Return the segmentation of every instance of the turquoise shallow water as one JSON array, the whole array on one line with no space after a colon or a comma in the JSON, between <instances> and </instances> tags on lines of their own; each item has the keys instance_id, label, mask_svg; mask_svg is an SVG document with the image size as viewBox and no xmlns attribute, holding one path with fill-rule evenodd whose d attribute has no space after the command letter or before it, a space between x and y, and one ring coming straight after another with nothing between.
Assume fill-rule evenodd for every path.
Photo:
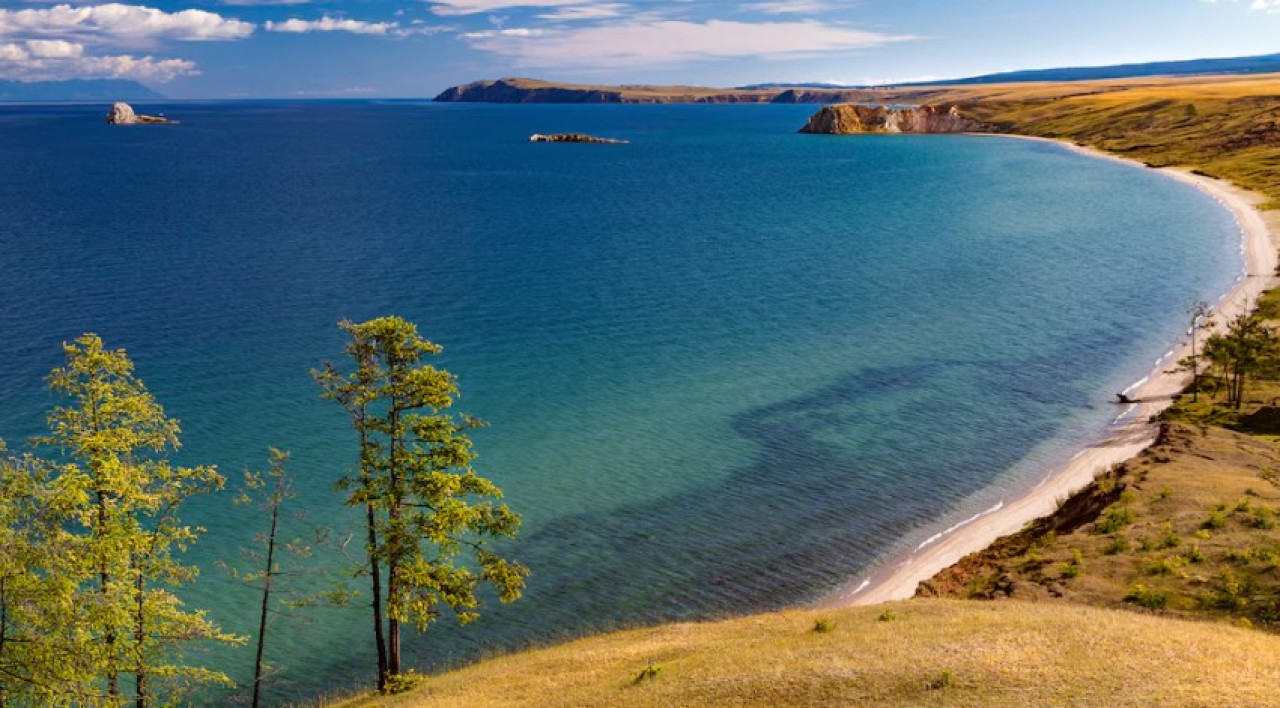
<instances>
[{"instance_id":1,"label":"turquoise shallow water","mask_svg":"<svg viewBox=\"0 0 1280 708\"><path fill-rule=\"evenodd\" d=\"M497 481L527 524L508 551L534 568L526 598L462 630L443 623L410 643L415 663L431 666L610 626L742 612L810 600L1043 475L1076 445L1101 433L1116 412L1106 398L1145 373L1177 337L1186 304L1224 292L1242 267L1231 215L1192 188L1144 171L1028 141L944 136L833 138L795 135L812 106L493 106L317 102L180 104L160 107L182 125L118 129L99 124L102 107L0 107L0 397L0 435L14 443L37 431L49 400L40 379L58 360L58 343L88 329L131 351L140 374L184 428L183 462L217 463L233 480L273 445L292 449L303 509L341 531L353 525L331 484L355 458L342 411L319 400L307 370L341 351L337 320L401 313L447 349L441 363L459 375L465 395L459 407L493 424L477 436L482 471ZM278 623L271 653L284 672L275 697L304 697L369 676L372 661L364 608L315 612ZM209 530L190 558L205 570L185 597L229 628L248 634L253 625L253 597L213 567L253 538L255 519L226 496L201 501L187 515ZM529 133L573 130L630 139L628 146L529 144ZM249 650L216 650L206 658L242 678L252 659Z\"/></svg>"}]
</instances>

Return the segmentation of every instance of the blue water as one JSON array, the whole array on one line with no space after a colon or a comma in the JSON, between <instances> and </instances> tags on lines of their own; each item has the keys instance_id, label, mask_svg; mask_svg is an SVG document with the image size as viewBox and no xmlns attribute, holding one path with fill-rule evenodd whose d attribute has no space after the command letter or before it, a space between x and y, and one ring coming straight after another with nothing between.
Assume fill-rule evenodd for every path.
<instances>
[{"instance_id":1,"label":"blue water","mask_svg":"<svg viewBox=\"0 0 1280 708\"><path fill-rule=\"evenodd\" d=\"M1106 398L1143 374L1177 337L1187 304L1225 291L1240 271L1239 238L1230 215L1194 189L1140 169L1083 157L1056 146L1010 139L928 136L833 138L796 135L813 106L499 106L316 102L178 104L154 108L182 121L178 126L112 127L101 124L102 106L0 107L0 436L16 443L38 431L50 400L41 379L58 360L60 342L91 330L131 352L141 377L184 428L182 462L217 464L234 483L243 467L262 465L268 444L290 449L302 492L295 508L338 531L358 528L331 485L354 461L355 443L340 409L318 398L308 369L341 354L337 320L401 313L447 349L440 363L460 376L461 408L493 424L476 436L482 472L497 481L526 521L521 538L503 548L534 569L526 596L461 630L444 621L408 643L414 663L433 668L486 653L619 625L751 611L811 600L1042 476L1076 445L1102 433L1117 411ZM268 656L283 672L273 696L301 698L370 678L373 660L365 607L304 613L276 623ZM215 568L260 532L261 520L226 494L194 503L186 518L209 529L190 557L204 572L184 596L230 630L252 633L255 597ZM528 134L574 130L631 139L627 146L529 144ZM216 649L196 656L244 679L252 651ZM340 571L341 559L323 555L316 562Z\"/></svg>"}]
</instances>

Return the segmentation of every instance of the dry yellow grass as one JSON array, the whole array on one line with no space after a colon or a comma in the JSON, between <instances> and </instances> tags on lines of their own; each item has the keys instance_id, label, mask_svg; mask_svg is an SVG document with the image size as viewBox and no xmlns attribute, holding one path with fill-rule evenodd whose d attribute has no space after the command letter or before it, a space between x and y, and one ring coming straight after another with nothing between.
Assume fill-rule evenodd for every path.
<instances>
[{"instance_id":1,"label":"dry yellow grass","mask_svg":"<svg viewBox=\"0 0 1280 708\"><path fill-rule=\"evenodd\" d=\"M1280 637L1237 628L1066 604L983 603L939 600L917 600L888 606L823 612L793 611L704 624L675 624L584 639L560 646L495 659L431 678L413 693L392 697L366 696L333 705L349 708L549 706L817 706L850 705L1022 706L1031 705L1163 706L1256 706L1274 704L1280 680ZM656 677L636 683L636 676L649 664L661 668ZM829 619L834 625L826 634L813 631L817 619Z\"/></svg>"}]
</instances>

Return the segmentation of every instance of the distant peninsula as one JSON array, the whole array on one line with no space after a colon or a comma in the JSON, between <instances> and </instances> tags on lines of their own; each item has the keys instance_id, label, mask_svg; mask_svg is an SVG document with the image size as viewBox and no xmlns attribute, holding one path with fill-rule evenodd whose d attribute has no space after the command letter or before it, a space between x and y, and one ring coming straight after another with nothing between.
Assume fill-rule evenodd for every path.
<instances>
[{"instance_id":1,"label":"distant peninsula","mask_svg":"<svg viewBox=\"0 0 1280 708\"><path fill-rule=\"evenodd\" d=\"M494 80L479 81L447 89L434 99L438 102L528 103L668 104L673 103L738 104L794 103L876 102L884 99L885 93L882 89L835 89L823 87L787 87L728 89L686 86L658 86L640 85L600 86L556 83L526 78L506 78Z\"/></svg>"},{"instance_id":2,"label":"distant peninsula","mask_svg":"<svg viewBox=\"0 0 1280 708\"><path fill-rule=\"evenodd\" d=\"M159 100L167 97L135 81L116 79L75 79L59 81L20 81L0 80L0 102L48 102L71 101L116 101Z\"/></svg>"}]
</instances>

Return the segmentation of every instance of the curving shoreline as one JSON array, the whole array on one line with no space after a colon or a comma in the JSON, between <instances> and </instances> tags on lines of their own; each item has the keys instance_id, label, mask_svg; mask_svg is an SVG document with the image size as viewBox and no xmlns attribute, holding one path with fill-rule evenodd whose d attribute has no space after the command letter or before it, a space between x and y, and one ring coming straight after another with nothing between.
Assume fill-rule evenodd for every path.
<instances>
[{"instance_id":1,"label":"curving shoreline","mask_svg":"<svg viewBox=\"0 0 1280 708\"><path fill-rule=\"evenodd\" d=\"M1189 374L1165 368L1189 354L1190 342L1180 342L1164 355L1150 374L1125 392L1141 401L1127 408L1103 438L1079 450L1064 469L1052 474L1038 486L937 534L928 544L890 559L868 577L855 579L819 600L815 606L822 608L876 604L914 597L918 585L971 553L978 552L1000 538L1020 531L1027 523L1054 512L1058 499L1066 498L1088 484L1098 471L1129 459L1153 443L1159 428L1149 419L1163 411L1189 382ZM1265 216L1254 207L1266 198L1220 180L1176 168L1156 168L1165 176L1195 186L1233 213L1241 232L1245 274L1213 305L1217 323L1214 332L1224 328L1226 320L1250 308L1260 294L1280 283L1276 273L1280 243L1280 216ZM1068 142L1029 136L999 135L1003 137L1053 143L1078 153L1149 170L1143 163Z\"/></svg>"}]
</instances>

